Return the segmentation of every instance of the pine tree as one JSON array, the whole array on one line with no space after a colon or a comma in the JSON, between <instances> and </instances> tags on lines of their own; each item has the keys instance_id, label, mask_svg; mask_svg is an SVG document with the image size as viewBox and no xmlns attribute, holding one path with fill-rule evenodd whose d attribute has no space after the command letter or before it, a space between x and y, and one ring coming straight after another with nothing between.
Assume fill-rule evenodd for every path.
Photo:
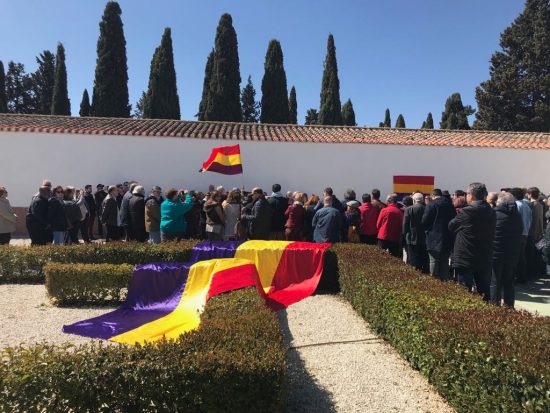
<instances>
[{"instance_id":1,"label":"pine tree","mask_svg":"<svg viewBox=\"0 0 550 413\"><path fill-rule=\"evenodd\" d=\"M459 93L453 93L446 101L445 110L442 114L440 125L440 129L459 129L466 130L470 129L467 117L475 112L475 111L470 105L464 106Z\"/></svg>"},{"instance_id":2,"label":"pine tree","mask_svg":"<svg viewBox=\"0 0 550 413\"><path fill-rule=\"evenodd\" d=\"M53 98L53 93L55 85L55 76L56 60L55 55L50 51L46 50L36 57L36 61L38 64L38 68L32 75L37 103L37 108L36 113L41 114L51 114L51 110Z\"/></svg>"},{"instance_id":3,"label":"pine tree","mask_svg":"<svg viewBox=\"0 0 550 413\"><path fill-rule=\"evenodd\" d=\"M289 104L286 74L284 68L284 60L282 50L279 41L273 39L269 43L265 59L264 70L264 75L262 80L261 123L289 124Z\"/></svg>"},{"instance_id":4,"label":"pine tree","mask_svg":"<svg viewBox=\"0 0 550 413\"><path fill-rule=\"evenodd\" d=\"M199 121L203 121L206 120L205 115L206 110L210 96L210 85L214 63L214 48L208 56L205 68L205 74L203 84L203 89L201 101L199 105L199 109L197 115L196 115Z\"/></svg>"},{"instance_id":5,"label":"pine tree","mask_svg":"<svg viewBox=\"0 0 550 413\"><path fill-rule=\"evenodd\" d=\"M0 63L0 113L7 113L8 109L7 108L6 84L6 80L3 62L1 60Z\"/></svg>"},{"instance_id":6,"label":"pine tree","mask_svg":"<svg viewBox=\"0 0 550 413\"><path fill-rule=\"evenodd\" d=\"M9 113L31 114L36 113L36 98L33 77L26 73L23 64L10 61L8 64L8 69L6 75L6 94L7 108Z\"/></svg>"},{"instance_id":7,"label":"pine tree","mask_svg":"<svg viewBox=\"0 0 550 413\"><path fill-rule=\"evenodd\" d=\"M501 51L497 51L492 55L490 69L490 79L482 83L476 89L476 98L478 106L474 127L478 129L522 131L539 131L550 132L550 2L546 0L526 0L524 9L511 25L502 32L500 38Z\"/></svg>"},{"instance_id":8,"label":"pine tree","mask_svg":"<svg viewBox=\"0 0 550 413\"><path fill-rule=\"evenodd\" d=\"M55 78L51 109L51 115L64 115L71 116L70 101L68 97L67 80L67 74L65 62L65 50L62 44L58 42L56 58Z\"/></svg>"},{"instance_id":9,"label":"pine tree","mask_svg":"<svg viewBox=\"0 0 550 413\"><path fill-rule=\"evenodd\" d=\"M432 114L430 111L427 116L426 122L425 120L422 125L422 129L434 129L433 119Z\"/></svg>"},{"instance_id":10,"label":"pine tree","mask_svg":"<svg viewBox=\"0 0 550 413\"><path fill-rule=\"evenodd\" d=\"M123 25L120 17L122 12L118 3L110 0L106 5L100 26L100 34L97 44L97 59L93 92L91 112L92 116L109 117L119 117L126 118L130 116L130 110L128 90L128 75L126 51L126 43L123 31Z\"/></svg>"},{"instance_id":11,"label":"pine tree","mask_svg":"<svg viewBox=\"0 0 550 413\"><path fill-rule=\"evenodd\" d=\"M353 105L350 99L348 99L344 104L342 107L342 120L344 125L349 126L356 126L355 112L354 111Z\"/></svg>"},{"instance_id":12,"label":"pine tree","mask_svg":"<svg viewBox=\"0 0 550 413\"><path fill-rule=\"evenodd\" d=\"M396 128L406 128L405 122L404 118L402 114L399 114L399 115L396 122L395 127Z\"/></svg>"},{"instance_id":13,"label":"pine tree","mask_svg":"<svg viewBox=\"0 0 550 413\"><path fill-rule=\"evenodd\" d=\"M212 74L210 81L209 92L209 96L204 113L205 120L237 122L241 121L242 117L240 99L240 83L241 81L239 63L237 36L232 24L232 16L226 13L221 16L216 35Z\"/></svg>"},{"instance_id":14,"label":"pine tree","mask_svg":"<svg viewBox=\"0 0 550 413\"><path fill-rule=\"evenodd\" d=\"M79 113L80 117L86 117L90 116L90 106L89 95L87 89L84 89L82 97L82 100L80 104L80 109Z\"/></svg>"},{"instance_id":15,"label":"pine tree","mask_svg":"<svg viewBox=\"0 0 550 413\"><path fill-rule=\"evenodd\" d=\"M242 121L248 123L256 123L259 121L260 113L260 104L255 100L256 93L255 89L253 85L251 76L249 74L247 82L247 85L243 88L241 96L242 110L243 117Z\"/></svg>"},{"instance_id":16,"label":"pine tree","mask_svg":"<svg viewBox=\"0 0 550 413\"><path fill-rule=\"evenodd\" d=\"M297 101L296 90L294 86L292 86L289 97L289 124L297 124Z\"/></svg>"},{"instance_id":17,"label":"pine tree","mask_svg":"<svg viewBox=\"0 0 550 413\"><path fill-rule=\"evenodd\" d=\"M180 119L180 112L179 97L177 92L176 75L174 64L172 41L170 28L165 28L160 45L155 51L151 64L148 90L146 99L144 103L143 114L143 118L162 119Z\"/></svg>"},{"instance_id":18,"label":"pine tree","mask_svg":"<svg viewBox=\"0 0 550 413\"><path fill-rule=\"evenodd\" d=\"M387 108L385 111L385 117L383 122L380 122L379 127L386 127L391 128L391 119L390 110Z\"/></svg>"},{"instance_id":19,"label":"pine tree","mask_svg":"<svg viewBox=\"0 0 550 413\"><path fill-rule=\"evenodd\" d=\"M140 98L136 103L134 111L132 114L132 118L140 119L144 118L144 110L145 104L147 97L146 91L142 91Z\"/></svg>"},{"instance_id":20,"label":"pine tree","mask_svg":"<svg viewBox=\"0 0 550 413\"><path fill-rule=\"evenodd\" d=\"M305 125L314 125L318 124L318 113L317 109L311 108L307 110L307 113L305 119Z\"/></svg>"},{"instance_id":21,"label":"pine tree","mask_svg":"<svg viewBox=\"0 0 550 413\"><path fill-rule=\"evenodd\" d=\"M341 105L339 88L340 89L335 48L333 35L330 33L327 43L327 53L324 65L324 70L322 83L320 107L318 120L318 124L323 125L342 125Z\"/></svg>"}]
</instances>

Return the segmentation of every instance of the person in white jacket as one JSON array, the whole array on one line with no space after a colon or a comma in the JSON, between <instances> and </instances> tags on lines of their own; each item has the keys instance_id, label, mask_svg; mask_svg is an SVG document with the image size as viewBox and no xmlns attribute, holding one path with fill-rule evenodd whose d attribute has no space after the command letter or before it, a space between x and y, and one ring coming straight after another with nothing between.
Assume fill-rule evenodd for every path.
<instances>
[{"instance_id":1,"label":"person in white jacket","mask_svg":"<svg viewBox=\"0 0 550 413\"><path fill-rule=\"evenodd\" d=\"M13 211L9 202L7 198L8 193L5 187L0 187L0 245L8 245L11 239L11 235L16 229L16 225L17 215Z\"/></svg>"}]
</instances>

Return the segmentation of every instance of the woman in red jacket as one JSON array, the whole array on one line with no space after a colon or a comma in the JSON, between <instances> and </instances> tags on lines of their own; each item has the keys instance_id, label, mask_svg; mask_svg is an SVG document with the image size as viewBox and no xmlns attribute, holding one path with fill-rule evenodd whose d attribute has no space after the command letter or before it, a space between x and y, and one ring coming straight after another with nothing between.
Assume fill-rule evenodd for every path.
<instances>
[{"instance_id":1,"label":"woman in red jacket","mask_svg":"<svg viewBox=\"0 0 550 413\"><path fill-rule=\"evenodd\" d=\"M289 205L285 213L287 220L285 224L285 236L287 241L303 241L304 235L305 209L303 205L303 194L299 192L294 195L294 200L293 204Z\"/></svg>"},{"instance_id":2,"label":"woman in red jacket","mask_svg":"<svg viewBox=\"0 0 550 413\"><path fill-rule=\"evenodd\" d=\"M401 245L400 245L402 229L403 213L396 204L397 200L396 196L389 196L387 200L388 206L380 211L377 222L378 234L378 243L379 247L387 251L392 255L399 258L401 254Z\"/></svg>"}]
</instances>

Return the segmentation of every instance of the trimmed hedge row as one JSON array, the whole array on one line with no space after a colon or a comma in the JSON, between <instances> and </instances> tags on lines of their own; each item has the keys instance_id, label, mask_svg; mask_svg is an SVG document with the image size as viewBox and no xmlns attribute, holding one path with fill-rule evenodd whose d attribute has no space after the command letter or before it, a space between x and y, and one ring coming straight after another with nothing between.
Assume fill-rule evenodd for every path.
<instances>
[{"instance_id":1,"label":"trimmed hedge row","mask_svg":"<svg viewBox=\"0 0 550 413\"><path fill-rule=\"evenodd\" d=\"M0 351L0 411L21 412L53 411L58 412L80 411L101 412L276 412L281 410L285 377L285 352L276 315L267 309L254 288L249 288L211 298L206 308L200 328L177 339L136 346L94 344L75 346L36 345L30 348L9 348Z\"/></svg>"},{"instance_id":2,"label":"trimmed hedge row","mask_svg":"<svg viewBox=\"0 0 550 413\"><path fill-rule=\"evenodd\" d=\"M106 305L119 304L126 299L129 284L134 266L127 264L62 264L53 262L45 265L43 269L45 276L45 285L48 296L53 304L61 306L66 305Z\"/></svg>"},{"instance_id":3,"label":"trimmed hedge row","mask_svg":"<svg viewBox=\"0 0 550 413\"><path fill-rule=\"evenodd\" d=\"M101 244L97 243L62 246L55 245L32 247L14 247L0 246L0 283L43 283L45 278L43 268L48 262L94 264L131 264L136 265L151 262L184 262L189 261L191 254L191 248L198 242L194 241L185 241L177 243L150 244L140 243L128 243L122 242Z\"/></svg>"},{"instance_id":4,"label":"trimmed hedge row","mask_svg":"<svg viewBox=\"0 0 550 413\"><path fill-rule=\"evenodd\" d=\"M377 333L386 338L415 368L420 370L458 412L550 412L550 318L534 316L526 312L512 310L485 304L481 299L466 292L462 287L450 282L442 282L421 274L409 266L374 247L342 244L333 247L338 256L340 285L344 296Z\"/></svg>"}]
</instances>

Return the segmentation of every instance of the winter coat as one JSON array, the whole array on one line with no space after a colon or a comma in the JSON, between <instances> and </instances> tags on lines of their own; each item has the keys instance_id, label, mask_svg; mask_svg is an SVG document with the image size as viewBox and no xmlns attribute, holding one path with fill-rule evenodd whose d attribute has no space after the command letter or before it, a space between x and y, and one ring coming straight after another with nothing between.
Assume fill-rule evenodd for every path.
<instances>
[{"instance_id":1,"label":"winter coat","mask_svg":"<svg viewBox=\"0 0 550 413\"><path fill-rule=\"evenodd\" d=\"M83 197L86 203L89 214L94 217L97 215L97 207L94 196L92 193L88 193L86 192Z\"/></svg>"},{"instance_id":2,"label":"winter coat","mask_svg":"<svg viewBox=\"0 0 550 413\"><path fill-rule=\"evenodd\" d=\"M346 210L345 209L340 200L334 195L332 195L332 207L336 209L338 211L342 213ZM324 200L321 198L315 207L315 212L319 211L320 209L324 208Z\"/></svg>"},{"instance_id":3,"label":"winter coat","mask_svg":"<svg viewBox=\"0 0 550 413\"><path fill-rule=\"evenodd\" d=\"M495 232L496 220L495 212L487 202L483 201L474 201L471 205L464 207L458 215L448 223L448 227L450 231L456 234L453 256L453 266L456 268L477 271L488 272L492 267L493 245Z\"/></svg>"},{"instance_id":4,"label":"winter coat","mask_svg":"<svg viewBox=\"0 0 550 413\"><path fill-rule=\"evenodd\" d=\"M120 213L120 225L123 226L130 226L129 203L130 200L134 195L129 191L124 194L120 208L119 215Z\"/></svg>"},{"instance_id":5,"label":"winter coat","mask_svg":"<svg viewBox=\"0 0 550 413\"><path fill-rule=\"evenodd\" d=\"M66 210L64 201L59 199L55 197L51 197L48 202L48 223L52 231L60 232L67 230L67 221Z\"/></svg>"},{"instance_id":6,"label":"winter coat","mask_svg":"<svg viewBox=\"0 0 550 413\"><path fill-rule=\"evenodd\" d=\"M519 213L515 201L497 205L494 209L496 217L495 237L493 243L493 261L503 262L507 265L513 266L518 262L520 251L520 244L522 236L523 226L522 219Z\"/></svg>"},{"instance_id":7,"label":"winter coat","mask_svg":"<svg viewBox=\"0 0 550 413\"><path fill-rule=\"evenodd\" d=\"M67 223L67 230L78 226L83 217L82 216L81 210L79 206L76 201L72 200L64 200Z\"/></svg>"},{"instance_id":8,"label":"winter coat","mask_svg":"<svg viewBox=\"0 0 550 413\"><path fill-rule=\"evenodd\" d=\"M403 233L405 237L405 240L408 245L412 245L425 246L426 240L424 228L422 224L422 220L426 207L423 203L417 203L405 209L403 224Z\"/></svg>"},{"instance_id":9,"label":"winter coat","mask_svg":"<svg viewBox=\"0 0 550 413\"><path fill-rule=\"evenodd\" d=\"M249 238L255 240L268 240L271 227L271 217L272 209L265 198L261 195L253 204L249 214L243 214L242 219L247 222Z\"/></svg>"},{"instance_id":10,"label":"winter coat","mask_svg":"<svg viewBox=\"0 0 550 413\"><path fill-rule=\"evenodd\" d=\"M295 203L288 206L284 214L286 218L285 228L291 229L295 229L303 232L304 227L305 217L306 211L304 207L301 203Z\"/></svg>"},{"instance_id":11,"label":"winter coat","mask_svg":"<svg viewBox=\"0 0 550 413\"><path fill-rule=\"evenodd\" d=\"M271 232L279 232L284 231L286 222L285 213L288 207L288 198L282 196L282 195L278 193L272 195L267 201L270 206L272 210L271 221Z\"/></svg>"},{"instance_id":12,"label":"winter coat","mask_svg":"<svg viewBox=\"0 0 550 413\"><path fill-rule=\"evenodd\" d=\"M141 235L146 232L145 223L145 199L143 195L139 194L134 194L129 201L128 206L128 210L129 220L132 226L132 230L137 234L139 233Z\"/></svg>"},{"instance_id":13,"label":"winter coat","mask_svg":"<svg viewBox=\"0 0 550 413\"><path fill-rule=\"evenodd\" d=\"M146 232L160 232L160 222L161 218L160 209L161 202L152 196L145 200L145 228Z\"/></svg>"},{"instance_id":14,"label":"winter coat","mask_svg":"<svg viewBox=\"0 0 550 413\"><path fill-rule=\"evenodd\" d=\"M314 242L319 243L329 242L334 243L339 242L341 233L342 223L342 212L331 206L326 206L316 212L313 218L312 225L314 229L313 238Z\"/></svg>"},{"instance_id":15,"label":"winter coat","mask_svg":"<svg viewBox=\"0 0 550 413\"><path fill-rule=\"evenodd\" d=\"M360 217L360 235L377 235L378 230L376 225L380 210L379 208L374 206L371 202L365 202L359 207Z\"/></svg>"},{"instance_id":16,"label":"winter coat","mask_svg":"<svg viewBox=\"0 0 550 413\"><path fill-rule=\"evenodd\" d=\"M232 238L237 236L236 231L236 225L240 218L241 212L241 205L237 203L226 203L224 207L223 207L225 219L224 236L225 240L226 239Z\"/></svg>"},{"instance_id":17,"label":"winter coat","mask_svg":"<svg viewBox=\"0 0 550 413\"><path fill-rule=\"evenodd\" d=\"M184 201L176 200L175 201L167 199L161 205L161 221L160 228L161 232L172 233L184 233L188 224L183 216L192 208L193 204L192 198L190 194L187 194Z\"/></svg>"},{"instance_id":18,"label":"winter coat","mask_svg":"<svg viewBox=\"0 0 550 413\"><path fill-rule=\"evenodd\" d=\"M26 221L26 225L31 238L36 238L40 242L47 242L48 216L48 200L37 196L32 198L32 200L27 212Z\"/></svg>"},{"instance_id":19,"label":"winter coat","mask_svg":"<svg viewBox=\"0 0 550 413\"><path fill-rule=\"evenodd\" d=\"M211 226L214 225L224 225L225 219L224 213L221 204L212 199L208 199L205 203L203 208L206 214L206 224Z\"/></svg>"},{"instance_id":20,"label":"winter coat","mask_svg":"<svg viewBox=\"0 0 550 413\"><path fill-rule=\"evenodd\" d=\"M103 201L102 209L101 222L109 226L119 226L119 210L118 203L116 197L111 197L109 194Z\"/></svg>"},{"instance_id":21,"label":"winter coat","mask_svg":"<svg viewBox=\"0 0 550 413\"><path fill-rule=\"evenodd\" d=\"M452 247L453 236L448 227L449 222L456 216L456 212L450 200L444 197L439 197L431 202L426 206L422 220L422 224L426 233L426 249L429 251L442 252L447 253L451 251Z\"/></svg>"},{"instance_id":22,"label":"winter coat","mask_svg":"<svg viewBox=\"0 0 550 413\"><path fill-rule=\"evenodd\" d=\"M5 199L0 199L0 234L13 233L16 229L16 220L17 218L12 209L8 199L4 198Z\"/></svg>"},{"instance_id":23,"label":"winter coat","mask_svg":"<svg viewBox=\"0 0 550 413\"><path fill-rule=\"evenodd\" d=\"M531 203L532 218L532 222L529 231L528 236L533 238L534 242L538 241L542 238L544 234L543 230L544 218L543 206L537 201Z\"/></svg>"},{"instance_id":24,"label":"winter coat","mask_svg":"<svg viewBox=\"0 0 550 413\"><path fill-rule=\"evenodd\" d=\"M394 242L399 242L401 238L402 227L403 223L403 212L394 204L390 204L381 210L377 220L377 228L378 230L377 239Z\"/></svg>"}]
</instances>

